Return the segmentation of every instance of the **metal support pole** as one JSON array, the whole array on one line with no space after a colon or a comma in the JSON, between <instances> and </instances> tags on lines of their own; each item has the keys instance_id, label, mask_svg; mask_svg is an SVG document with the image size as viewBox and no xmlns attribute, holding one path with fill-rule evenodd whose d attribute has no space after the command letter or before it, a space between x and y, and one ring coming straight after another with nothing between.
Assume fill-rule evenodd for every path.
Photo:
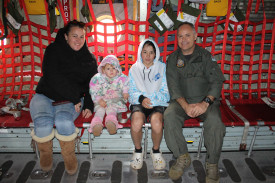
<instances>
[{"instance_id":1,"label":"metal support pole","mask_svg":"<svg viewBox=\"0 0 275 183\"><path fill-rule=\"evenodd\" d=\"M92 147L92 143L91 134L88 132L88 136L89 150L89 158L92 159L93 157ZM86 130L88 131L88 129Z\"/></svg>"},{"instance_id":2,"label":"metal support pole","mask_svg":"<svg viewBox=\"0 0 275 183\"><path fill-rule=\"evenodd\" d=\"M37 142L34 142L35 148L35 152L38 159L39 160L40 160L40 156L37 144Z\"/></svg>"},{"instance_id":3,"label":"metal support pole","mask_svg":"<svg viewBox=\"0 0 275 183\"><path fill-rule=\"evenodd\" d=\"M38 147L37 142L33 140L35 148L35 152L36 156L38 159L39 160L40 160L40 156ZM29 124L29 125L31 132L34 128L34 123L33 122Z\"/></svg>"},{"instance_id":4,"label":"metal support pole","mask_svg":"<svg viewBox=\"0 0 275 183\"><path fill-rule=\"evenodd\" d=\"M90 123L83 123L83 128L87 128L86 129L88 133L88 138L89 152L89 158L92 159L93 157L92 147L92 143L91 134L88 130L90 126Z\"/></svg>"},{"instance_id":5,"label":"metal support pole","mask_svg":"<svg viewBox=\"0 0 275 183\"><path fill-rule=\"evenodd\" d=\"M139 21L146 21L147 15L147 11L148 1L146 0L140 0L139 3L139 11L140 9L139 16ZM139 28L139 32L140 32L144 34L146 30L146 26L144 25L140 25ZM140 42L144 40L145 39L145 35L141 35L140 34L139 39Z\"/></svg>"},{"instance_id":6,"label":"metal support pole","mask_svg":"<svg viewBox=\"0 0 275 183\"><path fill-rule=\"evenodd\" d=\"M256 135L259 128L259 126L256 126L255 129L253 137L251 141L250 147L248 153L248 157L250 157L252 152L253 147L256 139Z\"/></svg>"},{"instance_id":7,"label":"metal support pole","mask_svg":"<svg viewBox=\"0 0 275 183\"><path fill-rule=\"evenodd\" d=\"M144 159L148 158L147 157L147 153L148 143L148 128L149 128L147 124L145 124L145 130L144 145Z\"/></svg>"},{"instance_id":8,"label":"metal support pole","mask_svg":"<svg viewBox=\"0 0 275 183\"><path fill-rule=\"evenodd\" d=\"M198 148L197 156L196 156L198 160L200 158L200 154L202 146L203 138L204 129L202 126L202 129L199 143Z\"/></svg>"}]
</instances>

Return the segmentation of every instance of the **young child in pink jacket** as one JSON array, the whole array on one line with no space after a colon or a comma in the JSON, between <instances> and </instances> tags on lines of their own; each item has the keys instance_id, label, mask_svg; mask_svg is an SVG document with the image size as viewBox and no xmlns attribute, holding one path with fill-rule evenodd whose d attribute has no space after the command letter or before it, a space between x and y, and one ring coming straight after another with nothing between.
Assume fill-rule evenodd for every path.
<instances>
[{"instance_id":1,"label":"young child in pink jacket","mask_svg":"<svg viewBox=\"0 0 275 183\"><path fill-rule=\"evenodd\" d=\"M102 61L98 67L98 73L92 77L89 87L90 87L90 92L93 101L95 105L94 112L95 110L95 115L92 120L90 125L89 132L98 137L101 133L103 128L103 119L106 112L105 125L108 131L111 135L116 133L118 128L121 128L122 126L118 124L117 113L126 112L128 107L125 104L129 97L128 90L129 89L128 84L128 79L126 75L122 74L122 70L119 63L118 59L113 55L107 55Z\"/></svg>"}]
</instances>

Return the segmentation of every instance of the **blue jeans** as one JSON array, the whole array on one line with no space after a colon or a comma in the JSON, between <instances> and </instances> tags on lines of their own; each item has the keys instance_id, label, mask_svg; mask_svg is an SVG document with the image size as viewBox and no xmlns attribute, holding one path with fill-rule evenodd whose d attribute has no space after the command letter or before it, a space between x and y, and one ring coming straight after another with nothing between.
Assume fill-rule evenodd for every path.
<instances>
[{"instance_id":1,"label":"blue jeans","mask_svg":"<svg viewBox=\"0 0 275 183\"><path fill-rule=\"evenodd\" d=\"M77 113L75 110L74 104L72 103L63 104L54 106L52 104L54 101L42 94L35 94L32 99L30 103L30 111L31 117L34 123L34 131L36 136L42 138L50 135L52 132L54 126L54 124L58 133L58 134L66 136L73 135L71 134L75 133L75 129L74 120L78 117L80 113ZM81 106L83 106L83 100L81 100L82 104Z\"/></svg>"}]
</instances>

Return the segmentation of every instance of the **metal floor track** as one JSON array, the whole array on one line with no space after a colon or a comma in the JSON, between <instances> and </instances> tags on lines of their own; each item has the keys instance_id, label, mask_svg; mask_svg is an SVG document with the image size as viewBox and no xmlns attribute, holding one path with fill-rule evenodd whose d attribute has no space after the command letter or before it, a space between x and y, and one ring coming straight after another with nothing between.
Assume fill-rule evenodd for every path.
<instances>
[{"instance_id":1,"label":"metal floor track","mask_svg":"<svg viewBox=\"0 0 275 183\"><path fill-rule=\"evenodd\" d=\"M78 171L75 175L71 176L65 173L63 160L61 154L54 154L53 156L54 160L53 171L46 175L43 174L42 178L37 176L34 172L39 169L39 162L34 153L0 153L0 183L7 183L64 183L129 183L169 183L173 182L178 183L182 182L191 183L205 183L205 172L204 165L205 153L202 153L199 159L196 158L196 153L190 153L192 160L191 166L187 169L182 177L176 181L172 181L168 176L169 166L173 165L172 154L168 153L163 155L167 163L165 171L154 171L150 155L148 154L143 166L141 170L133 170L130 165L131 154L94 154L94 157L91 161L88 154L77 154L79 165ZM275 151L254 151L251 157L248 158L246 152L222 152L221 158L219 163L220 173L220 183L227 183L237 182L246 183L275 183Z\"/></svg>"}]
</instances>

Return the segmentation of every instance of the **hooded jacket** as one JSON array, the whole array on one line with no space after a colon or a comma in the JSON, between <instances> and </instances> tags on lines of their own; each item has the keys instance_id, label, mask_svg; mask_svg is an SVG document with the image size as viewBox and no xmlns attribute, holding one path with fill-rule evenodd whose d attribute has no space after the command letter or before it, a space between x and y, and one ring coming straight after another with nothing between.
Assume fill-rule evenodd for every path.
<instances>
[{"instance_id":1,"label":"hooded jacket","mask_svg":"<svg viewBox=\"0 0 275 183\"><path fill-rule=\"evenodd\" d=\"M100 106L98 102L102 99L107 102L107 106L110 107L116 107L118 112L123 112L127 111L127 108L124 101L123 100L123 93L128 93L128 77L122 73L122 69L121 68L118 60L115 56L111 55L108 55L103 59L98 68L98 73L94 76L93 77L90 82L90 93L95 104L95 111ZM106 64L110 64L114 66L114 67L118 72L116 76L112 78L107 77L103 72L103 68Z\"/></svg>"},{"instance_id":2,"label":"hooded jacket","mask_svg":"<svg viewBox=\"0 0 275 183\"><path fill-rule=\"evenodd\" d=\"M139 99L141 95L150 99L153 106L168 106L168 102L170 98L166 80L166 67L165 63L159 61L160 56L160 52L158 46L154 41L149 39L146 39L140 43L138 50L138 54L136 63L132 66L129 72L129 102L132 104L140 104ZM142 50L143 46L146 41L151 41L155 45L156 51L156 56L153 64L150 68L146 68L143 62L141 55Z\"/></svg>"},{"instance_id":3,"label":"hooded jacket","mask_svg":"<svg viewBox=\"0 0 275 183\"><path fill-rule=\"evenodd\" d=\"M84 104L83 109L89 109L93 112L93 103L90 96L89 91L89 82L92 76L97 73L97 62L93 54L91 54L87 47L86 42L83 46L79 51L74 51L67 43L65 39L64 33L65 33L63 28L59 30L54 43L51 43L46 49L43 60L42 67L43 76L41 78L36 89L36 92L42 94L55 101L71 101L74 105L80 102L82 97L84 97Z\"/></svg>"}]
</instances>

